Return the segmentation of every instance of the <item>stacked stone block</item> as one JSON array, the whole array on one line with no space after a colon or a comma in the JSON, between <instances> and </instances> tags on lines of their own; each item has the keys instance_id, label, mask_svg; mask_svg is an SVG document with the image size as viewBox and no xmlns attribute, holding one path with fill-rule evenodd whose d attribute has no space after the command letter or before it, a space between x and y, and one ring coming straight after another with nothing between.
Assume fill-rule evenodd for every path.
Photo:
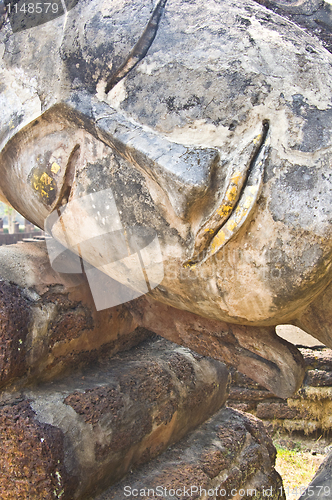
<instances>
[{"instance_id":1,"label":"stacked stone block","mask_svg":"<svg viewBox=\"0 0 332 500\"><path fill-rule=\"evenodd\" d=\"M269 424L274 429L281 429L287 431L302 431L308 434L317 431L329 431L332 427L332 350L324 347L299 347L305 361L306 373L302 386L293 397L286 399L278 398L268 390L236 371L232 369L232 382L227 406L251 413Z\"/></svg>"}]
</instances>

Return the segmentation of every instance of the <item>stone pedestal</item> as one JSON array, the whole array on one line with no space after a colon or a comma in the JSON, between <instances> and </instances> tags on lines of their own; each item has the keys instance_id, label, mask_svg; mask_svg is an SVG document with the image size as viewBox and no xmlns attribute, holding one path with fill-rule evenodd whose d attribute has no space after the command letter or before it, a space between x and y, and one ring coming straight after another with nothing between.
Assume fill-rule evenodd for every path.
<instances>
[{"instance_id":1,"label":"stone pedestal","mask_svg":"<svg viewBox=\"0 0 332 500\"><path fill-rule=\"evenodd\" d=\"M273 488L273 499L283 499L281 479L274 470L275 450L262 425L253 417L228 409L221 410L228 396L229 374L225 364L211 358L203 356L155 335L152 331L138 325L126 304L97 312L86 281L82 275L59 274L50 267L44 242L31 242L0 248L0 413L0 499L5 500L55 499L70 500L95 499L100 494L105 498L124 498L121 480L134 488L141 483L152 488L162 483L167 488L193 485L204 489L219 488L231 495L235 490ZM198 498L196 490L189 498Z\"/></svg>"},{"instance_id":2,"label":"stone pedestal","mask_svg":"<svg viewBox=\"0 0 332 500\"><path fill-rule=\"evenodd\" d=\"M121 500L127 498L131 500L144 497L179 500L186 499L240 499L248 500L269 498L275 500L285 500L281 477L274 469L275 449L261 422L253 416L228 408L223 408L186 438L174 446L153 462L128 475L116 486L111 488L93 500Z\"/></svg>"}]
</instances>

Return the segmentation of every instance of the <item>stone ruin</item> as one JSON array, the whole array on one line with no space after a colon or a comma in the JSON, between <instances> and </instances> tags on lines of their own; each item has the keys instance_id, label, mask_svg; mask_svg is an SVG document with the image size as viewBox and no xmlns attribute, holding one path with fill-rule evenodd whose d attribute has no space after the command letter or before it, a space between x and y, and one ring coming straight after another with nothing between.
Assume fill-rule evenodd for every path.
<instances>
[{"instance_id":1,"label":"stone ruin","mask_svg":"<svg viewBox=\"0 0 332 500\"><path fill-rule=\"evenodd\" d=\"M330 433L332 426L332 353L330 349L319 346L307 347L299 347L305 362L305 376L302 386L293 396L286 399L278 398L265 388L232 368L232 382L227 405L232 408L251 413L263 421L271 431L300 432L306 435L318 433Z\"/></svg>"},{"instance_id":2,"label":"stone ruin","mask_svg":"<svg viewBox=\"0 0 332 500\"><path fill-rule=\"evenodd\" d=\"M210 1L160 0L154 5L138 0L67 0L40 14L35 3L28 13L18 10L20 3L5 0L0 3L1 91L0 141L1 199L49 234L47 241L0 248L0 382L1 462L0 495L2 499L109 499L136 498L141 489L163 487L158 498L182 498L185 488L192 488L186 498L253 498L285 499L281 478L274 469L275 449L262 423L254 416L226 406L230 382L228 367L234 367L273 400L256 405L257 415L290 413L281 401L297 392L306 373L306 354L276 335L276 325L295 324L332 348L331 321L331 108L332 86L330 27L332 23L331 6L320 0L278 1ZM245 404L240 390L236 404Z\"/></svg>"},{"instance_id":3,"label":"stone ruin","mask_svg":"<svg viewBox=\"0 0 332 500\"><path fill-rule=\"evenodd\" d=\"M253 416L225 407L230 381L227 365L165 340L139 325L134 319L126 304L99 312L95 309L88 284L81 275L59 274L51 268L45 242L35 242L0 247L1 291L1 402L0 411L1 433L1 497L5 499L30 498L50 499L99 498L98 493L125 476L124 483L110 488L101 498L135 498L124 494L124 487L156 488L161 485L168 490L195 487L192 498L199 498L199 488L226 491L273 488L276 498L284 498L281 479L274 469L275 449L261 422ZM159 455L176 442L166 453Z\"/></svg>"}]
</instances>

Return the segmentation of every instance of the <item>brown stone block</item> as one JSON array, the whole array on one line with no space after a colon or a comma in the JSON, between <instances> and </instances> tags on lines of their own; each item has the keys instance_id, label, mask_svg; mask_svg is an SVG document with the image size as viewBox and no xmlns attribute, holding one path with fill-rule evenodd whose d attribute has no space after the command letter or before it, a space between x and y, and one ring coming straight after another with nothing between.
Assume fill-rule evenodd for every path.
<instances>
[{"instance_id":1,"label":"brown stone block","mask_svg":"<svg viewBox=\"0 0 332 500\"><path fill-rule=\"evenodd\" d=\"M258 418L267 419L287 419L300 418L303 414L297 409L289 407L285 401L285 403L267 402L257 404L257 412L256 414Z\"/></svg>"},{"instance_id":2,"label":"brown stone block","mask_svg":"<svg viewBox=\"0 0 332 500\"><path fill-rule=\"evenodd\" d=\"M153 462L142 467L135 472L126 476L119 484L110 488L93 500L116 500L133 499L140 495L149 497L165 500L171 498L178 500L185 498L193 500L199 498L208 497L208 490L214 490L214 495L210 494L210 498L236 498L240 490L246 491L238 498L264 498L263 489L272 488L271 499L276 500L285 498L280 477L274 468L276 452L271 440L261 422L251 415L228 408L224 408L193 432L164 453Z\"/></svg>"},{"instance_id":3,"label":"brown stone block","mask_svg":"<svg viewBox=\"0 0 332 500\"><path fill-rule=\"evenodd\" d=\"M77 486L75 477L67 474L64 464L64 434L60 429L42 422L38 420L28 401L18 400L0 406L0 431L1 435L0 448L0 496L2 500L34 499L53 500L57 498L72 499L72 494Z\"/></svg>"},{"instance_id":4,"label":"brown stone block","mask_svg":"<svg viewBox=\"0 0 332 500\"><path fill-rule=\"evenodd\" d=\"M223 405L227 397L229 378L226 366L217 361L197 355L158 337L109 359L99 360L94 367L63 379L23 390L20 401L6 402L0 413L0 421L5 438L0 443L0 452L2 463L2 487L9 490L4 500L17 498L21 500L61 498L52 496L54 491L64 500L85 499L120 479L131 469L152 459L207 419Z\"/></svg>"},{"instance_id":5,"label":"brown stone block","mask_svg":"<svg viewBox=\"0 0 332 500\"><path fill-rule=\"evenodd\" d=\"M322 347L324 348L299 348L299 349L303 356L305 365L307 369L316 369L328 371L332 371L332 350L328 348Z\"/></svg>"},{"instance_id":6,"label":"brown stone block","mask_svg":"<svg viewBox=\"0 0 332 500\"><path fill-rule=\"evenodd\" d=\"M332 372L328 372L330 371L315 369L317 370L308 370L306 374L305 381L304 380L305 385L315 387L332 387Z\"/></svg>"},{"instance_id":7,"label":"brown stone block","mask_svg":"<svg viewBox=\"0 0 332 500\"><path fill-rule=\"evenodd\" d=\"M123 304L106 310L97 311L87 282L83 276L78 274L60 274L52 269L44 242L34 242L0 248L0 324L0 385L4 386L14 382L16 388L32 382L54 379L76 369L83 368L104 356L108 357L124 350L129 349L151 335L146 329L138 328L130 313Z\"/></svg>"},{"instance_id":8,"label":"brown stone block","mask_svg":"<svg viewBox=\"0 0 332 500\"><path fill-rule=\"evenodd\" d=\"M244 387L231 387L229 396L229 400L233 400L245 402L250 401L261 401L266 399L270 399L273 395L270 391L266 390L262 390L248 389Z\"/></svg>"},{"instance_id":9,"label":"brown stone block","mask_svg":"<svg viewBox=\"0 0 332 500\"><path fill-rule=\"evenodd\" d=\"M31 313L27 299L22 294L20 289L14 285L0 280L0 385L2 385L7 381L23 375L27 368L26 356L27 356L26 348L28 332L28 328Z\"/></svg>"},{"instance_id":10,"label":"brown stone block","mask_svg":"<svg viewBox=\"0 0 332 500\"><path fill-rule=\"evenodd\" d=\"M256 409L256 406L257 402L246 402L246 403L234 401L228 401L227 404L227 406L236 410L242 411L245 412L251 412L251 411Z\"/></svg>"}]
</instances>

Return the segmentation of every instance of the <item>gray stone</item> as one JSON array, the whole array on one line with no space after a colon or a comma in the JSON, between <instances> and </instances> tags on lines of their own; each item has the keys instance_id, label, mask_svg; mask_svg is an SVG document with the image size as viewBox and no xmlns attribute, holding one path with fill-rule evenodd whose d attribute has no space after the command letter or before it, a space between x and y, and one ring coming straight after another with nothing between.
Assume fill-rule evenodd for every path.
<instances>
[{"instance_id":1,"label":"gray stone","mask_svg":"<svg viewBox=\"0 0 332 500\"><path fill-rule=\"evenodd\" d=\"M323 462L320 466L316 474L306 490L301 496L301 500L306 500L310 499L317 500L323 498L330 498L332 489L332 454L330 453Z\"/></svg>"},{"instance_id":2,"label":"gray stone","mask_svg":"<svg viewBox=\"0 0 332 500\"><path fill-rule=\"evenodd\" d=\"M256 324L279 322L293 316L323 290L329 280L330 224L330 180L326 174L330 151L330 108L331 92L330 55L311 36L251 1L238 5L225 1L216 8L211 1L203 11L200 3L181 4L174 1L166 4L156 36L146 56L106 95L102 95L102 85L126 57L146 26L150 15L149 9L137 3L124 1L115 7L102 2L80 2L68 12L66 25L63 18L12 35L8 25L3 27L3 84L8 93L19 67L22 75L13 105L7 107L3 120L3 189L10 202L40 225L58 200L41 200L31 184L34 157L52 135L53 150L66 136L70 155L70 142L81 144L83 139L95 144L90 132L112 147L101 154L112 166L115 177L117 168L127 170L127 187L142 186L136 194L147 202L140 203L132 196L118 201L124 224L133 221L155 227L160 235L165 271L163 286L168 292L167 298L157 287L152 293L155 299L215 319ZM222 243L222 233L204 250L205 256L196 267L189 285L187 277L181 274L182 266L191 256L197 231L216 210L239 157L242 170L251 157L248 147L262 130L262 120L269 120L270 126L266 143L264 184L248 221L246 228L231 218L231 225L239 224L239 230L232 233L225 248ZM89 160L86 152L75 167L76 184L72 188L70 199L89 191L99 159ZM100 188L120 189L120 183L111 175L99 184ZM236 258L236 271L230 280L222 272L230 270L230 257ZM93 114L99 101L106 103L101 114ZM69 106L66 122L61 113L61 105ZM50 78L49 63L59 78ZM198 182L201 187L192 190L189 184ZM24 134L24 152L18 146ZM298 177L303 175L302 188L298 188ZM160 153L158 167L151 163ZM13 118L20 110L20 125ZM163 158L165 146L171 156ZM204 168L199 167L200 157L204 158ZM148 200L153 207L153 215L148 208ZM151 149L150 161L144 160ZM133 24L133 12L139 12ZM43 113L45 118L32 121ZM140 174L129 162L130 157Z\"/></svg>"},{"instance_id":3,"label":"gray stone","mask_svg":"<svg viewBox=\"0 0 332 500\"><path fill-rule=\"evenodd\" d=\"M81 0L64 15L20 31L4 21L1 31L1 169L1 187L4 199L41 228L50 214L58 214L48 228L56 239L79 253L76 241L85 241L92 233L112 231L114 220L101 211L97 218L84 209L80 214L74 201L94 193L111 192L123 228L139 227L157 234L161 256L149 255L152 273L163 263L163 278L156 279L149 296L159 303L217 321L263 328L285 323L300 324L327 345L332 345L327 326L331 302L325 299L327 286L331 279L331 138L332 56L313 35L251 0L238 4L208 2L203 10L200 2L161 1L153 8L140 0L116 2ZM125 287L131 280L134 291L127 300L142 292L142 268L124 262L102 269ZM93 266L115 261L115 254L105 237L89 243L84 259ZM286 13L293 9L296 15L304 16L327 6L312 2L271 2ZM318 328L308 316L315 301L329 304L319 314L327 316ZM250 336L261 359L269 355L258 344L264 330L252 329ZM289 393L300 385L303 370L290 368L293 373ZM287 351L285 342L279 348Z\"/></svg>"},{"instance_id":4,"label":"gray stone","mask_svg":"<svg viewBox=\"0 0 332 500\"><path fill-rule=\"evenodd\" d=\"M331 348L331 256L332 128L331 124L332 60L328 27L317 32L314 18L331 26L331 9L319 1L288 1L254 2L208 1L160 0L155 6L142 0L83 0L66 3L67 12L41 24L35 14L16 22L0 4L0 184L1 198L76 254L64 269L73 275L62 275L46 263L45 249L0 251L1 326L0 380L10 396L2 391L4 429L12 429L3 457L14 456L13 464L9 460L4 491L9 499L13 469L24 479L16 496L31 497L30 485L44 486L37 495L77 498L116 480L150 451L148 445L135 456L136 442L115 460L103 443L109 443L107 420L91 409L105 397L102 388L89 380L79 387L77 372L60 383L54 379L73 370L90 366L135 343L154 332L232 365L284 399L300 388L305 367L299 350L275 335L276 324L296 324ZM186 424L163 439L157 435L153 455L194 427L222 404L225 394L217 383L218 369L226 379L226 371L217 363L190 355L201 382L193 390L205 407L178 410ZM273 479L275 498L284 498L280 480L273 470L274 450L257 445L263 430L256 426L247 436L250 442L246 473L241 475L236 461L228 485L245 486ZM132 303L100 312L95 309L86 280L77 274L84 256L87 272L97 267L96 289L103 272L112 279L112 286L98 289L99 297L125 296L122 289L130 285ZM148 383L149 363L142 364L143 393L128 403L133 412L124 417L128 438L136 433L135 411L146 412L155 393ZM237 393L243 399L257 389L261 398L260 412L286 417L288 410L276 399L270 407L265 406L267 391L258 387ZM141 249L133 251L133 230L139 228L138 244L156 234L159 251L151 245L143 274ZM160 387L165 427L172 421L172 389L167 385ZM226 433L232 431L232 418L245 428L252 420L225 409L222 418ZM21 437L27 446L16 469L17 443ZM224 473L222 462L215 475L199 470L206 483ZM24 389L28 383L53 380L53 386ZM205 388L212 371L214 384L210 400ZM30 444L36 451L36 460L26 464ZM178 367L177 392L181 393L183 371ZM93 453L96 442L100 443L101 463ZM93 373L99 381L104 374L100 364ZM22 398L12 396L15 388L26 391ZM71 441L71 433L84 428L83 434ZM267 460L250 462L251 453ZM128 374L128 393L135 381ZM199 456L188 452L188 464ZM129 354L122 357L130 372ZM324 374L319 384L330 382ZM36 483L33 469L41 473ZM122 414L115 408L115 420Z\"/></svg>"}]
</instances>

